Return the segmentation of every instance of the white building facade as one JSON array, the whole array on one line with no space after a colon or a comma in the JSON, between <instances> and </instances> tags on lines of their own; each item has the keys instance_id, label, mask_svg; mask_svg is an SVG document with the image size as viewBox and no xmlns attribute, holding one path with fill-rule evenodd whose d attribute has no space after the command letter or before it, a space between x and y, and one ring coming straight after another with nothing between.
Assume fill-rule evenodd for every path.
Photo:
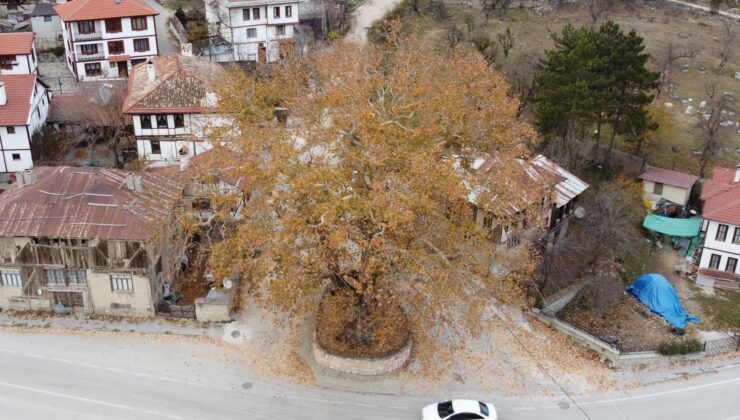
<instances>
[{"instance_id":1,"label":"white building facade","mask_svg":"<svg viewBox=\"0 0 740 420\"><path fill-rule=\"evenodd\" d=\"M702 229L706 234L704 245L699 266L703 268L732 273L740 275L740 225L736 225L732 224L709 220L703 220Z\"/></svg>"},{"instance_id":2,"label":"white building facade","mask_svg":"<svg viewBox=\"0 0 740 420\"><path fill-rule=\"evenodd\" d=\"M63 45L62 32L62 24L59 16L53 8L54 3L42 2L38 2L30 14L31 18L31 24L35 37L35 43L41 50L50 49Z\"/></svg>"},{"instance_id":3,"label":"white building facade","mask_svg":"<svg viewBox=\"0 0 740 420\"><path fill-rule=\"evenodd\" d=\"M42 126L47 118L51 96L51 91L34 75L8 75L0 77L0 173L19 172L33 167L33 161L31 151L31 138Z\"/></svg>"},{"instance_id":4,"label":"white building facade","mask_svg":"<svg viewBox=\"0 0 740 420\"><path fill-rule=\"evenodd\" d=\"M214 36L220 36L227 42L231 44L233 51L233 61L251 61L266 62L275 61L280 58L280 43L290 43L294 35L294 26L299 23L298 8L298 1L284 0L256 0L234 1L204 0L206 7L206 16L209 26L209 35Z\"/></svg>"},{"instance_id":5,"label":"white building facade","mask_svg":"<svg viewBox=\"0 0 740 420\"><path fill-rule=\"evenodd\" d=\"M34 41L34 34L29 32L24 32L20 33L0 33L0 75L21 74L37 74L38 70L38 63Z\"/></svg>"},{"instance_id":6,"label":"white building facade","mask_svg":"<svg viewBox=\"0 0 740 420\"><path fill-rule=\"evenodd\" d=\"M155 21L158 12L142 4L129 0L121 0L117 2L104 3L99 0L77 0L72 2L54 7L61 17L62 35L65 48L67 65L80 81L87 80L121 78L128 77L132 66L158 55L157 33ZM87 1L82 6L75 8L76 3Z\"/></svg>"},{"instance_id":7,"label":"white building facade","mask_svg":"<svg viewBox=\"0 0 740 420\"><path fill-rule=\"evenodd\" d=\"M203 59L178 55L169 55L156 58L147 63L134 67L129 82L129 88L124 104L123 112L132 116L139 160L146 161L148 166L186 165L188 159L212 148L214 133L227 124L227 119L213 112L217 102L217 98L210 85L224 76L224 70L220 65Z\"/></svg>"}]
</instances>

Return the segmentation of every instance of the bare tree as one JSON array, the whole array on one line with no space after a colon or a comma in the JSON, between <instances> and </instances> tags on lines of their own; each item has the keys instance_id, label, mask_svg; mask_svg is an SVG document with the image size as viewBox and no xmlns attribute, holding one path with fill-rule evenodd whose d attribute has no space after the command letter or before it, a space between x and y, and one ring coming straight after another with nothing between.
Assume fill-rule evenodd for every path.
<instances>
[{"instance_id":1,"label":"bare tree","mask_svg":"<svg viewBox=\"0 0 740 420\"><path fill-rule=\"evenodd\" d=\"M472 32L475 28L475 24L476 22L475 17L472 13L467 13L464 17L464 22L466 26L467 32L467 37L469 40L472 36Z\"/></svg>"},{"instance_id":2,"label":"bare tree","mask_svg":"<svg viewBox=\"0 0 740 420\"><path fill-rule=\"evenodd\" d=\"M463 41L464 35L460 29L454 24L450 24L447 28L446 34L445 35L445 39L450 52L453 52L459 43Z\"/></svg>"},{"instance_id":3,"label":"bare tree","mask_svg":"<svg viewBox=\"0 0 740 420\"><path fill-rule=\"evenodd\" d=\"M497 35L498 42L501 46L505 58L508 58L509 52L513 46L514 42L514 37L512 32L511 32L509 27L507 27L505 32Z\"/></svg>"},{"instance_id":4,"label":"bare tree","mask_svg":"<svg viewBox=\"0 0 740 420\"><path fill-rule=\"evenodd\" d=\"M509 92L510 96L515 97L520 101L517 110L517 118L521 117L523 113L533 100L536 86L536 80L540 72L538 65L539 61L539 57L535 54L527 54L522 56L512 65L505 68L504 72L505 76L511 87Z\"/></svg>"},{"instance_id":5,"label":"bare tree","mask_svg":"<svg viewBox=\"0 0 740 420\"><path fill-rule=\"evenodd\" d=\"M701 133L700 144L701 153L699 156L699 167L700 171L699 176L704 179L706 167L709 163L717 154L720 148L720 141L719 133L722 113L726 110L727 106L726 101L722 100L714 104L708 118L702 118L698 126Z\"/></svg>"},{"instance_id":6,"label":"bare tree","mask_svg":"<svg viewBox=\"0 0 740 420\"><path fill-rule=\"evenodd\" d=\"M728 21L724 21L725 31L725 36L722 43L722 49L720 52L720 62L718 67L721 69L725 66L728 60L730 59L734 49L733 50L734 41L736 37L737 33L733 29Z\"/></svg>"},{"instance_id":7,"label":"bare tree","mask_svg":"<svg viewBox=\"0 0 740 420\"><path fill-rule=\"evenodd\" d=\"M710 14L714 15L718 13L721 3L722 0L709 0L709 2Z\"/></svg>"},{"instance_id":8,"label":"bare tree","mask_svg":"<svg viewBox=\"0 0 740 420\"><path fill-rule=\"evenodd\" d=\"M667 47L663 59L658 63L660 68L660 75L658 87L656 89L656 98L660 98L660 95L665 86L669 85L672 80L672 76L673 66L676 61L683 58L692 58L696 56L696 50L688 48L684 46L678 46L672 42L670 42Z\"/></svg>"},{"instance_id":9,"label":"bare tree","mask_svg":"<svg viewBox=\"0 0 740 420\"><path fill-rule=\"evenodd\" d=\"M486 36L478 36L472 40L473 43L478 51L484 58L489 65L493 65L495 62L499 52L499 48L497 44L490 38Z\"/></svg>"},{"instance_id":10,"label":"bare tree","mask_svg":"<svg viewBox=\"0 0 740 420\"><path fill-rule=\"evenodd\" d=\"M74 135L68 134L68 141L76 143L85 142L92 148L96 144L106 144L114 157L116 166L121 166L123 162L123 149L133 146L131 133L127 126L125 116L122 111L126 93L126 87L125 82L118 83L112 82L101 83L87 82L82 85L82 91L74 108L70 107L60 110L61 118L70 126L74 126Z\"/></svg>"},{"instance_id":11,"label":"bare tree","mask_svg":"<svg viewBox=\"0 0 740 420\"><path fill-rule=\"evenodd\" d=\"M589 0L588 5L589 15L591 19L591 29L595 28L598 20L602 15L610 9L611 4L610 0Z\"/></svg>"}]
</instances>

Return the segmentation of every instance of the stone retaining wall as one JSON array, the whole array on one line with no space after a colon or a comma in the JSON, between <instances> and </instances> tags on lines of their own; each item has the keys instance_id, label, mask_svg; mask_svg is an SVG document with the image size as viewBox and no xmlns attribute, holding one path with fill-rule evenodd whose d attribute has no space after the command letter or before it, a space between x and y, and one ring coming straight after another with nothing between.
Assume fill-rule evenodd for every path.
<instances>
[{"instance_id":1,"label":"stone retaining wall","mask_svg":"<svg viewBox=\"0 0 740 420\"><path fill-rule=\"evenodd\" d=\"M385 374L396 370L403 366L409 358L412 345L412 341L410 337L405 346L398 352L390 356L383 358L358 358L344 357L331 354L321 348L315 334L313 336L313 355L315 359L321 366L334 370L349 374L369 376Z\"/></svg>"},{"instance_id":2,"label":"stone retaining wall","mask_svg":"<svg viewBox=\"0 0 740 420\"><path fill-rule=\"evenodd\" d=\"M545 315L535 308L532 312L535 317L547 325L568 336L580 344L596 352L602 359L607 360L615 366L623 368L641 364L663 365L667 365L674 361L683 360L702 360L705 356L704 352L692 354L673 356L665 356L655 352L623 353L606 343L591 335L555 318Z\"/></svg>"}]
</instances>

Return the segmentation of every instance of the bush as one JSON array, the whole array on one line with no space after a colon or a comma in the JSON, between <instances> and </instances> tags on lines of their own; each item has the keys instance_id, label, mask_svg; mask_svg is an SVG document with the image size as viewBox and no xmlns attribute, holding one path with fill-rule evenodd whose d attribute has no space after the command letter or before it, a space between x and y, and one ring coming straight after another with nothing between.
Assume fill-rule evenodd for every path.
<instances>
[{"instance_id":1,"label":"bush","mask_svg":"<svg viewBox=\"0 0 740 420\"><path fill-rule=\"evenodd\" d=\"M55 56L60 57L61 57L65 54L65 50L64 46L59 46L57 47L56 47L51 50Z\"/></svg>"},{"instance_id":2,"label":"bush","mask_svg":"<svg viewBox=\"0 0 740 420\"><path fill-rule=\"evenodd\" d=\"M702 351L702 343L695 339L688 340L675 342L665 342L659 345L658 350L659 353L666 356L679 355L697 353Z\"/></svg>"}]
</instances>

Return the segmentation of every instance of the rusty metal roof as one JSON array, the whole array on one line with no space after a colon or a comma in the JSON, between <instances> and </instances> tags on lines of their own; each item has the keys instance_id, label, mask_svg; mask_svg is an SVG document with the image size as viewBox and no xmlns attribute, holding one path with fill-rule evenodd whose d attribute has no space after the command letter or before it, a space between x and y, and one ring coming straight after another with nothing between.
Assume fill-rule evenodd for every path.
<instances>
[{"instance_id":1,"label":"rusty metal roof","mask_svg":"<svg viewBox=\"0 0 740 420\"><path fill-rule=\"evenodd\" d=\"M556 197L556 203L557 207L561 207L585 191L590 185L573 174L561 167L556 163L542 155L538 155L532 160L532 164L541 169L548 172L558 180L555 185Z\"/></svg>"},{"instance_id":2,"label":"rusty metal roof","mask_svg":"<svg viewBox=\"0 0 740 420\"><path fill-rule=\"evenodd\" d=\"M0 197L0 237L37 237L94 239L147 240L152 238L162 220L168 217L177 199L181 197L183 187L181 183L158 174L147 172L132 172L108 168L84 168L60 166L56 167L36 167L32 170L37 182L19 187L19 183L13 184ZM137 192L129 188L126 181L129 175L141 177L141 189Z\"/></svg>"}]
</instances>

